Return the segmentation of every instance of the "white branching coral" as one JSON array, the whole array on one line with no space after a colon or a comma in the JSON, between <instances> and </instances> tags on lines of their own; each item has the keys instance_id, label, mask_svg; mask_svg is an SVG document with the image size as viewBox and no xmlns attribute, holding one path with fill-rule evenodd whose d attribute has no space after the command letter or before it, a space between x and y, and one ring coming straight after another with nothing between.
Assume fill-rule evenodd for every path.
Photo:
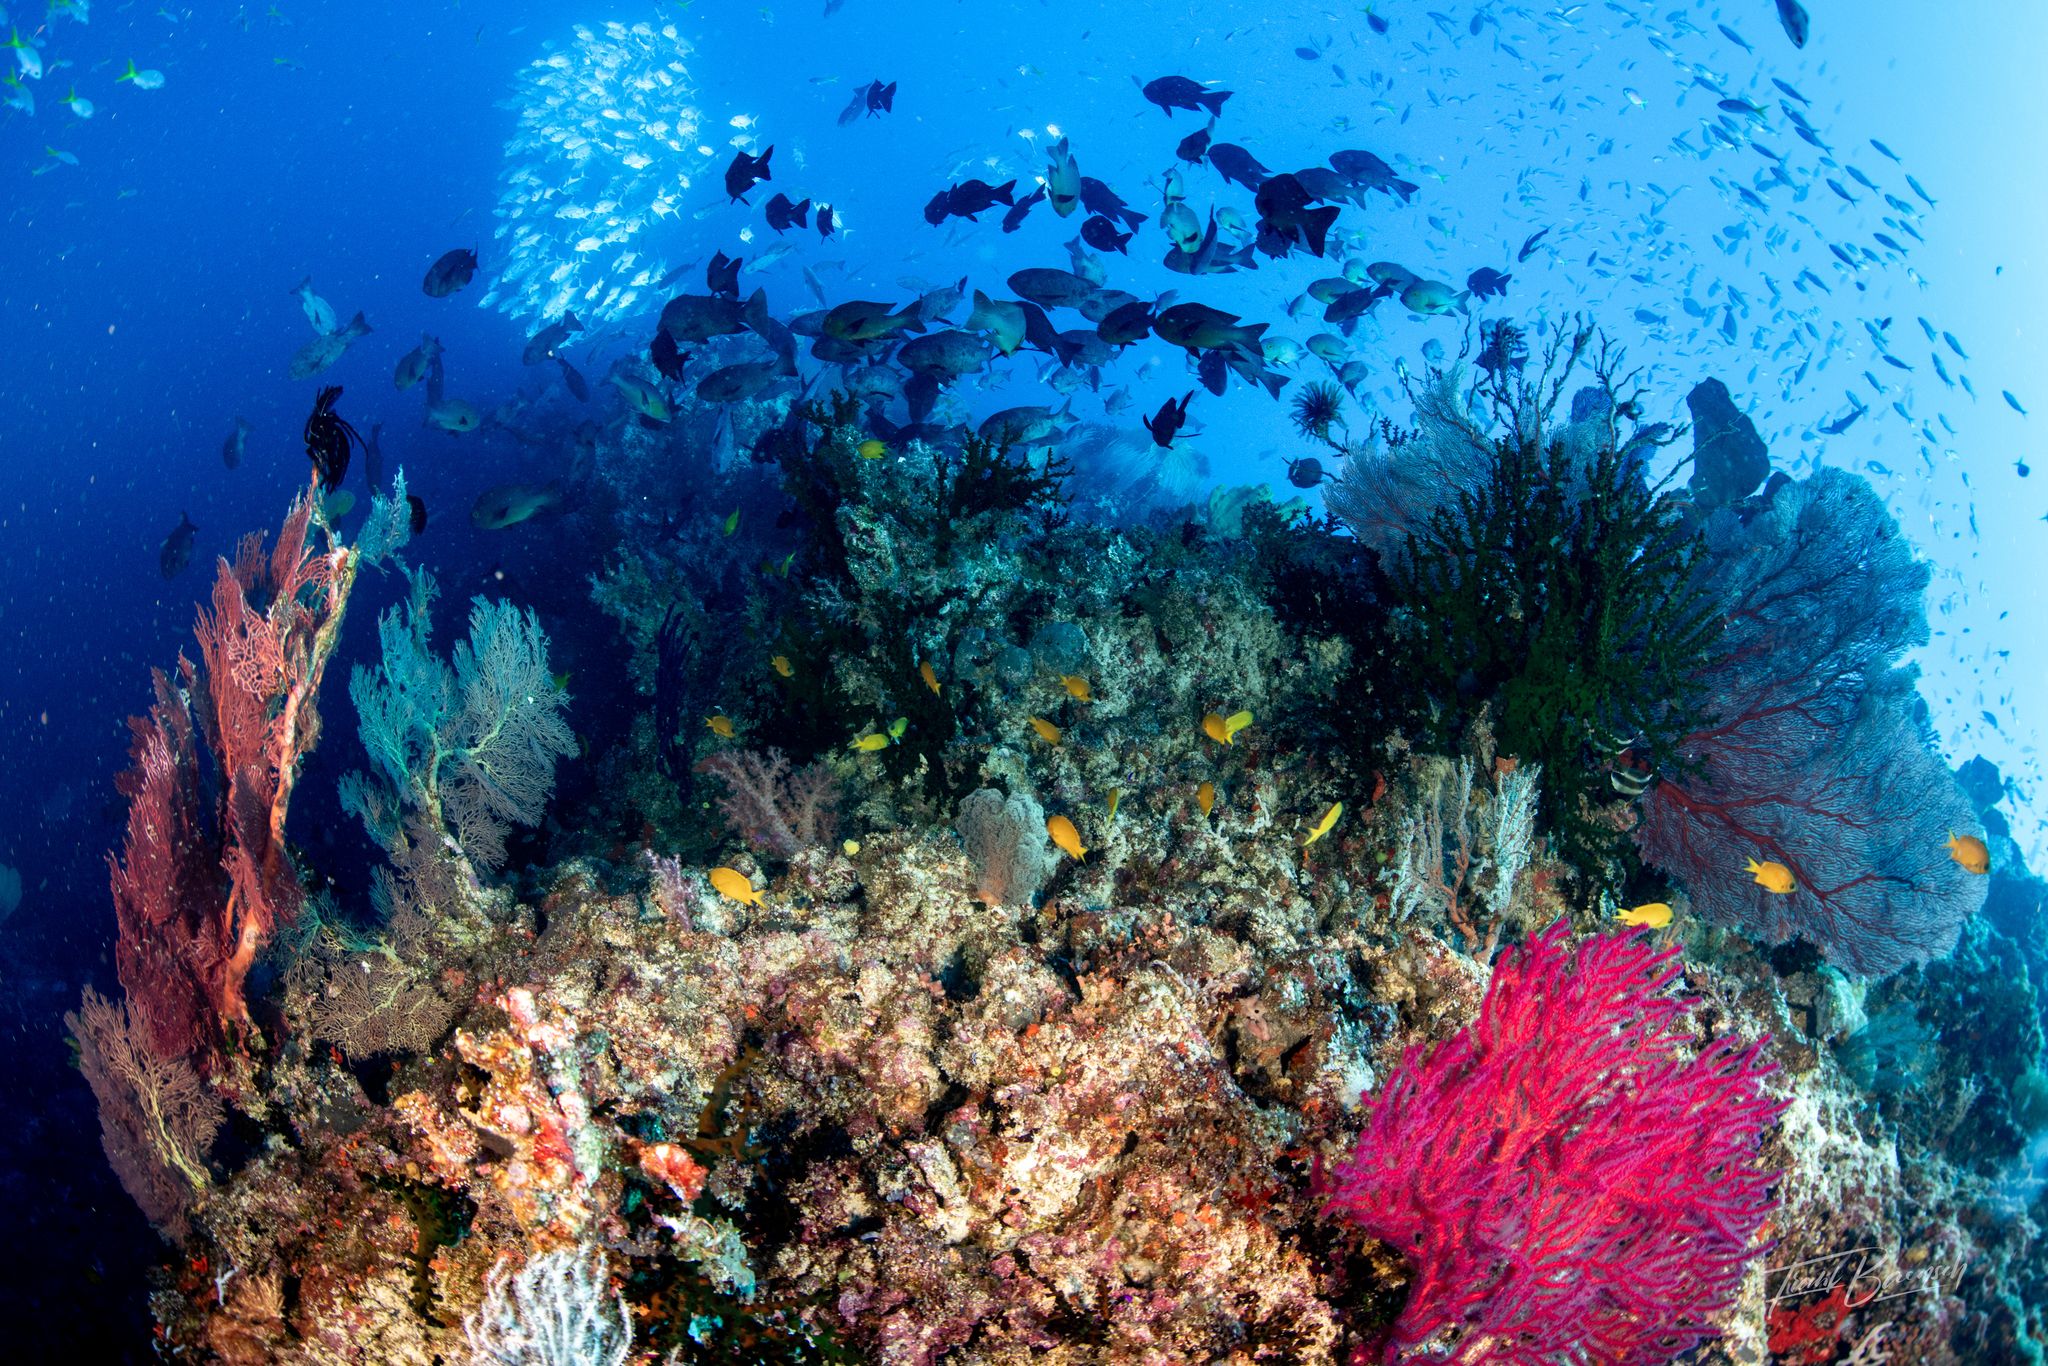
<instances>
[{"instance_id":1,"label":"white branching coral","mask_svg":"<svg viewBox=\"0 0 2048 1366\"><path fill-rule=\"evenodd\" d=\"M630 1318L623 1295L608 1290L604 1256L597 1248L566 1248L534 1256L515 1272L508 1261L501 1261L488 1276L484 1301L464 1324L473 1366L622 1366L631 1350Z\"/></svg>"},{"instance_id":2,"label":"white branching coral","mask_svg":"<svg viewBox=\"0 0 2048 1366\"><path fill-rule=\"evenodd\" d=\"M673 24L609 22L596 27L576 25L572 42L528 65L508 106L518 112L518 129L506 144L497 212L504 265L481 301L521 319L546 323L574 310L585 324L625 316L669 274L670 262L648 246L643 235L679 213L684 196L712 158L711 148L700 145L695 90L683 60L692 52Z\"/></svg>"},{"instance_id":3,"label":"white branching coral","mask_svg":"<svg viewBox=\"0 0 2048 1366\"><path fill-rule=\"evenodd\" d=\"M976 897L989 906L1027 905L1058 866L1047 839L1045 812L1029 793L1019 792L1006 796L994 788L983 788L969 794L962 802L954 823L977 873Z\"/></svg>"},{"instance_id":4,"label":"white branching coral","mask_svg":"<svg viewBox=\"0 0 2048 1366\"><path fill-rule=\"evenodd\" d=\"M1468 949L1490 955L1513 905L1516 886L1535 857L1540 764L1501 771L1491 789L1478 782L1474 760L1431 757L1417 762L1418 793L1403 824L1400 850L1384 872L1393 916L1398 922L1418 916L1441 918L1466 939Z\"/></svg>"}]
</instances>

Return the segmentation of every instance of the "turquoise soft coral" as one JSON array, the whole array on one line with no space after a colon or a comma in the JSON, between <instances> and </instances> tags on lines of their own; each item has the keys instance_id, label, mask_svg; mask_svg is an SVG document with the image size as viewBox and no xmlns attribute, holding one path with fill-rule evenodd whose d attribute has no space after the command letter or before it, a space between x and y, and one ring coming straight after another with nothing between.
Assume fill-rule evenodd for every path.
<instances>
[{"instance_id":1,"label":"turquoise soft coral","mask_svg":"<svg viewBox=\"0 0 2048 1366\"><path fill-rule=\"evenodd\" d=\"M1569 1359L1628 1366L1665 1362L1715 1334L1713 1319L1731 1303L1774 1201L1775 1174L1757 1166L1758 1140L1783 1107L1762 1094L1760 1048L1723 1040L1691 1050L1673 1027L1685 1004L1668 993L1676 950L1653 951L1644 934L1596 936L1574 947L1562 921L1502 958L1476 1021L1426 1057L1412 1049L1374 1106L1353 1155L1330 1175L1329 1208L1403 1254L1413 1274L1405 1306L1374 1348L1376 1359L1533 1366Z\"/></svg>"}]
</instances>

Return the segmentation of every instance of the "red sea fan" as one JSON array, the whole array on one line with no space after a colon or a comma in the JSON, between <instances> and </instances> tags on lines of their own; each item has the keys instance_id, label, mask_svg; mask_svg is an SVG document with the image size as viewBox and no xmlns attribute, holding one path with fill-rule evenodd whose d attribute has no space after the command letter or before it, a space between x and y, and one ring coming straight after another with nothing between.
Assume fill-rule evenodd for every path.
<instances>
[{"instance_id":1,"label":"red sea fan","mask_svg":"<svg viewBox=\"0 0 2048 1366\"><path fill-rule=\"evenodd\" d=\"M1762 1093L1761 1045L1718 1041L1693 1050L1673 1026L1686 1004L1663 990L1677 975L1673 949L1654 951L1643 934L1598 936L1573 947L1563 920L1502 958L1476 1021L1425 1057L1411 1049L1373 1108L1354 1153L1328 1178L1329 1208L1402 1253L1414 1273L1405 1307L1374 1349L1378 1361L1426 1359L1463 1366L1547 1366L1568 1358L1624 1366L1664 1363L1717 1333L1712 1320L1732 1303L1774 1198L1775 1173L1757 1167L1759 1138L1783 1108Z\"/></svg>"}]
</instances>

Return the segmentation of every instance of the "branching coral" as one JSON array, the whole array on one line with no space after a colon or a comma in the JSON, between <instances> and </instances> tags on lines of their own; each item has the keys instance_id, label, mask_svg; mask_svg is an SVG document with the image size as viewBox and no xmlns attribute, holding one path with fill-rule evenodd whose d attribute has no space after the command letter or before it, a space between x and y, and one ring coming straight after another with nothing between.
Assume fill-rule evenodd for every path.
<instances>
[{"instance_id":1,"label":"branching coral","mask_svg":"<svg viewBox=\"0 0 2048 1366\"><path fill-rule=\"evenodd\" d=\"M138 1001L113 1002L87 987L79 1012L67 1014L64 1020L78 1046L79 1066L98 1102L104 1151L126 1191L157 1228L175 1241L187 1236L190 1205L213 1186L205 1155L224 1118L223 1108L184 1057L161 1055Z\"/></svg>"},{"instance_id":2,"label":"branching coral","mask_svg":"<svg viewBox=\"0 0 2048 1366\"><path fill-rule=\"evenodd\" d=\"M1490 957L1506 924L1517 882L1535 856L1535 822L1540 790L1540 766L1517 766L1495 773L1490 792L1483 785L1475 795L1475 765L1469 757L1456 762L1434 757L1418 764L1419 796L1402 826L1401 848L1384 872L1396 921L1420 915L1445 921L1464 938L1468 952Z\"/></svg>"},{"instance_id":3,"label":"branching coral","mask_svg":"<svg viewBox=\"0 0 2048 1366\"><path fill-rule=\"evenodd\" d=\"M353 776L343 789L343 800L386 846L397 842L399 812L416 808L433 828L448 825L469 858L493 869L503 863L509 826L538 824L553 786L555 762L576 752L575 740L561 714L568 696L549 673L546 636L532 612L478 598L472 605L469 640L457 644L451 668L432 653L429 642L434 581L422 570L413 575L409 601L380 617L381 663L374 669L357 667L350 684L373 773Z\"/></svg>"},{"instance_id":4,"label":"branching coral","mask_svg":"<svg viewBox=\"0 0 2048 1366\"><path fill-rule=\"evenodd\" d=\"M1713 1317L1732 1302L1773 1200L1756 1148L1780 1107L1762 1094L1760 1048L1721 1040L1688 1057L1674 1027L1683 1005L1664 991L1679 971L1641 935L1607 935L1571 946L1562 920L1502 959L1476 1022L1426 1056L1413 1049L1376 1102L1353 1155L1330 1174L1330 1209L1399 1251L1414 1272L1405 1305L1380 1344L1379 1359L1392 1364L1425 1350L1442 1362L1544 1366L1575 1353L1612 1366L1657 1366L1714 1335Z\"/></svg>"},{"instance_id":5,"label":"branching coral","mask_svg":"<svg viewBox=\"0 0 2048 1366\"><path fill-rule=\"evenodd\" d=\"M485 1300L464 1326L476 1366L623 1366L632 1346L631 1320L623 1296L608 1290L604 1255L599 1249L578 1247L537 1254L516 1270L502 1262L488 1279Z\"/></svg>"},{"instance_id":6,"label":"branching coral","mask_svg":"<svg viewBox=\"0 0 2048 1366\"><path fill-rule=\"evenodd\" d=\"M830 842L836 827L837 784L828 770L817 764L794 770L786 755L771 749L765 756L728 749L701 761L699 769L722 780L727 792L718 802L730 828L753 846L786 860L803 850Z\"/></svg>"}]
</instances>

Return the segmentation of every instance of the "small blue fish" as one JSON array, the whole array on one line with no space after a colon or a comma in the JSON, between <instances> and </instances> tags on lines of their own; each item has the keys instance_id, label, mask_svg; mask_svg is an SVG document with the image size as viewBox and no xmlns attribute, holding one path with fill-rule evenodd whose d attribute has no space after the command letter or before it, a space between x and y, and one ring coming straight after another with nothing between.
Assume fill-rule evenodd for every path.
<instances>
[{"instance_id":1,"label":"small blue fish","mask_svg":"<svg viewBox=\"0 0 2048 1366\"><path fill-rule=\"evenodd\" d=\"M1943 331L1942 338L1958 357L1966 361L1970 359L1966 352L1951 332Z\"/></svg>"},{"instance_id":2,"label":"small blue fish","mask_svg":"<svg viewBox=\"0 0 2048 1366\"><path fill-rule=\"evenodd\" d=\"M2001 391L2006 402L2016 412L2023 416L2027 415L2027 411L2016 397L2008 390Z\"/></svg>"},{"instance_id":3,"label":"small blue fish","mask_svg":"<svg viewBox=\"0 0 2048 1366\"><path fill-rule=\"evenodd\" d=\"M1722 34L1746 52L1753 52L1754 50L1748 41L1743 38L1739 33L1725 24L1716 24Z\"/></svg>"},{"instance_id":4,"label":"small blue fish","mask_svg":"<svg viewBox=\"0 0 2048 1366\"><path fill-rule=\"evenodd\" d=\"M1875 138L1870 138L1870 145L1887 158L1897 163L1901 160L1886 144Z\"/></svg>"}]
</instances>

